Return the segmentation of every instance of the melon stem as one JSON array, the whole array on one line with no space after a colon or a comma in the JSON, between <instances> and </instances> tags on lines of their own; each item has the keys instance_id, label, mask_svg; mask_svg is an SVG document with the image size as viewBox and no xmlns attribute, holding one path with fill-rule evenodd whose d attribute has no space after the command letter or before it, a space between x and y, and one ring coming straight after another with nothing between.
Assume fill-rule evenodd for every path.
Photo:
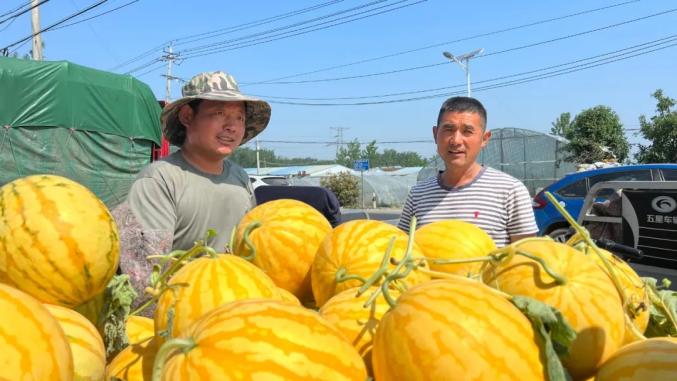
<instances>
[{"instance_id":1,"label":"melon stem","mask_svg":"<svg viewBox=\"0 0 677 381\"><path fill-rule=\"evenodd\" d=\"M601 260L608 274L621 297L622 306L626 306L628 299L624 289L621 284L613 267L605 257L601 254L600 250L591 238L589 232L576 221L557 200L550 192L545 192L545 195L548 199L558 211L576 231L587 245L592 248L595 253Z\"/></svg>"},{"instance_id":2,"label":"melon stem","mask_svg":"<svg viewBox=\"0 0 677 381\"><path fill-rule=\"evenodd\" d=\"M248 225L245 229L243 233L242 239L244 244L250 252L250 254L246 256L241 257L249 261L254 261L256 257L256 248L251 241L250 236L253 231L258 228L262 226L260 222L254 221Z\"/></svg>"},{"instance_id":3,"label":"melon stem","mask_svg":"<svg viewBox=\"0 0 677 381\"><path fill-rule=\"evenodd\" d=\"M171 354L176 350L180 350L184 355L197 346L196 342L191 338L183 339L185 338L176 338L167 341L161 346L157 353L153 366L152 381L160 381L162 378L162 373L164 365Z\"/></svg>"}]
</instances>

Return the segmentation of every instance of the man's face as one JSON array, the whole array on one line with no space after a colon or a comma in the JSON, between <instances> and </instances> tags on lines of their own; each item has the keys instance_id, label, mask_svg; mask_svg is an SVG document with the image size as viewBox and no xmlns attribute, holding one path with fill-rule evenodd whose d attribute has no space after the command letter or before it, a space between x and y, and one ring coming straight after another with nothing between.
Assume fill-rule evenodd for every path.
<instances>
[{"instance_id":1,"label":"man's face","mask_svg":"<svg viewBox=\"0 0 677 381\"><path fill-rule=\"evenodd\" d=\"M203 100L199 106L197 112L193 112L189 105L180 110L183 115L182 122L186 128L186 140L184 144L188 144L196 151L208 158L216 160L221 160L232 153L240 144L244 136L245 128L245 107L244 102L223 102L208 100Z\"/></svg>"},{"instance_id":2,"label":"man's face","mask_svg":"<svg viewBox=\"0 0 677 381\"><path fill-rule=\"evenodd\" d=\"M466 170L474 164L481 150L487 143L491 135L489 131L484 130L481 117L478 113L468 112L445 112L440 119L438 126L432 128L439 155L444 162L447 169L455 169Z\"/></svg>"}]
</instances>

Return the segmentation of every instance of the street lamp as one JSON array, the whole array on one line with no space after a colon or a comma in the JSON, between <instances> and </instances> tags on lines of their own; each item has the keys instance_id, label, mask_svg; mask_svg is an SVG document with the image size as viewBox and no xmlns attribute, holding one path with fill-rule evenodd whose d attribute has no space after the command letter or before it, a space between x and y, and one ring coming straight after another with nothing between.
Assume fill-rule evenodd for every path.
<instances>
[{"instance_id":1,"label":"street lamp","mask_svg":"<svg viewBox=\"0 0 677 381\"><path fill-rule=\"evenodd\" d=\"M443 52L443 55L447 58L457 63L462 67L466 74L467 88L467 96L470 97L471 95L470 75L469 66L469 60L483 53L484 49L480 48L471 52L463 54L459 56L455 56L447 51Z\"/></svg>"}]
</instances>

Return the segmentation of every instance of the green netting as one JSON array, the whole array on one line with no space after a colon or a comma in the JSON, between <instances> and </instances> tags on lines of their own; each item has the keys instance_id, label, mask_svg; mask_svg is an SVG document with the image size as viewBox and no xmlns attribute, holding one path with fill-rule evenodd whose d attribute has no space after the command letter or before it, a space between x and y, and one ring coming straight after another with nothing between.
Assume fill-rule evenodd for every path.
<instances>
[{"instance_id":1,"label":"green netting","mask_svg":"<svg viewBox=\"0 0 677 381\"><path fill-rule=\"evenodd\" d=\"M46 173L67 177L89 188L111 209L124 200L137 173L150 162L152 142L148 140L137 140L115 135L56 127L23 127L19 128L3 128L0 132L0 186L17 178L29 175Z\"/></svg>"},{"instance_id":2,"label":"green netting","mask_svg":"<svg viewBox=\"0 0 677 381\"><path fill-rule=\"evenodd\" d=\"M131 76L100 71L63 61L50 62L0 58L0 186L19 177L36 174L56 174L70 178L88 187L111 208L124 200L137 173L150 162L153 143L161 144L160 114L161 110L149 87Z\"/></svg>"},{"instance_id":3,"label":"green netting","mask_svg":"<svg viewBox=\"0 0 677 381\"><path fill-rule=\"evenodd\" d=\"M576 171L575 163L564 161L565 154L561 150L567 143L566 139L534 131L514 128L491 129L492 136L489 142L479 155L478 162L482 164L505 172L522 181L532 195L542 188L559 179L568 173ZM436 175L437 171L444 169L444 164L438 157L418 174L419 180Z\"/></svg>"},{"instance_id":4,"label":"green netting","mask_svg":"<svg viewBox=\"0 0 677 381\"><path fill-rule=\"evenodd\" d=\"M161 132L159 118L161 110L150 88L144 83L128 75L122 75L96 70L64 61L51 62L23 60L10 58L0 58L0 125L14 127L53 127L57 126L150 140L161 145Z\"/></svg>"}]
</instances>

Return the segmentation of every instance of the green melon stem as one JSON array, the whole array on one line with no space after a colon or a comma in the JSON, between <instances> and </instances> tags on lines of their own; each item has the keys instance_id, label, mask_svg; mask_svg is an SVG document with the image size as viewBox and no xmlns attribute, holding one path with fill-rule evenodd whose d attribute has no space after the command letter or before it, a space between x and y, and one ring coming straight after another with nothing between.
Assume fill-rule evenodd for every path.
<instances>
[{"instance_id":1,"label":"green melon stem","mask_svg":"<svg viewBox=\"0 0 677 381\"><path fill-rule=\"evenodd\" d=\"M235 249L235 242L237 235L237 226L234 226L231 231L228 246L226 250L227 253L234 253Z\"/></svg>"},{"instance_id":2,"label":"green melon stem","mask_svg":"<svg viewBox=\"0 0 677 381\"><path fill-rule=\"evenodd\" d=\"M139 314L159 300L162 295L168 290L171 290L178 287L188 287L189 283L182 282L182 283L165 284L148 300L138 307L128 315L133 316L139 315Z\"/></svg>"},{"instance_id":3,"label":"green melon stem","mask_svg":"<svg viewBox=\"0 0 677 381\"><path fill-rule=\"evenodd\" d=\"M417 218L413 216L410 223L407 246L401 261L398 261L394 270L388 275L385 278L381 285L381 291L383 294L384 298L391 308L396 307L396 301L390 294L389 287L392 282L395 282L400 279L406 278L412 270L418 266L416 262L412 259L412 255L414 243L414 239L417 222Z\"/></svg>"},{"instance_id":4,"label":"green melon stem","mask_svg":"<svg viewBox=\"0 0 677 381\"><path fill-rule=\"evenodd\" d=\"M341 266L337 271L335 275L335 281L338 285L338 283L342 283L351 280L357 280L364 284L368 281L364 278L358 275L354 274L349 274L347 273L347 269L343 266Z\"/></svg>"},{"instance_id":5,"label":"green melon stem","mask_svg":"<svg viewBox=\"0 0 677 381\"><path fill-rule=\"evenodd\" d=\"M544 259L534 255L528 253L523 251L517 251L515 255L520 255L530 259L539 263L539 264L547 274L553 278L558 285L564 285L567 283L567 279L563 276L560 275L553 270L547 263Z\"/></svg>"},{"instance_id":6,"label":"green melon stem","mask_svg":"<svg viewBox=\"0 0 677 381\"><path fill-rule=\"evenodd\" d=\"M183 266L183 262L206 251L203 241L197 241L193 247L187 251L186 251L180 256L177 259L165 272L160 275L156 284L152 286L155 287L159 284L165 283L167 279L175 273L179 268Z\"/></svg>"},{"instance_id":7,"label":"green melon stem","mask_svg":"<svg viewBox=\"0 0 677 381\"><path fill-rule=\"evenodd\" d=\"M381 279L381 277L387 274L389 263L396 238L394 235L390 240L387 247L386 251L378 268L370 277L366 279L362 286L358 289L357 296L360 296Z\"/></svg>"},{"instance_id":8,"label":"green melon stem","mask_svg":"<svg viewBox=\"0 0 677 381\"><path fill-rule=\"evenodd\" d=\"M243 237L242 237L244 244L251 253L246 256L241 257L249 261L254 261L256 257L257 251L256 253L256 248L251 241L250 236L253 231L258 228L262 226L261 222L255 221L248 225L245 229L243 233Z\"/></svg>"},{"instance_id":9,"label":"green melon stem","mask_svg":"<svg viewBox=\"0 0 677 381\"><path fill-rule=\"evenodd\" d=\"M627 306L628 299L624 289L622 286L614 269L609 262L602 254L599 248L592 240L588 231L577 222L556 199L551 193L546 191L545 195L548 199L558 211L576 231L589 247L591 247L595 253L601 260L621 298L622 305Z\"/></svg>"},{"instance_id":10,"label":"green melon stem","mask_svg":"<svg viewBox=\"0 0 677 381\"><path fill-rule=\"evenodd\" d=\"M204 241L198 240L192 248L186 251L178 250L169 253L168 256L175 259L166 271L158 275L154 271L151 275L150 287L155 291L151 299L148 300L132 312L129 315L137 315L157 301L164 291L169 287L167 284L168 279L178 271L183 266L185 262L191 258L206 252L212 259L216 253L212 248L205 246Z\"/></svg>"},{"instance_id":11,"label":"green melon stem","mask_svg":"<svg viewBox=\"0 0 677 381\"><path fill-rule=\"evenodd\" d=\"M624 314L625 326L626 329L629 329L632 336L634 340L645 340L646 338L644 335L637 327L634 323L632 319L628 314Z\"/></svg>"},{"instance_id":12,"label":"green melon stem","mask_svg":"<svg viewBox=\"0 0 677 381\"><path fill-rule=\"evenodd\" d=\"M157 353L153 366L152 381L161 381L162 377L163 368L169 357L174 351L179 350L184 354L187 353L197 346L196 342L191 338L183 339L185 338L176 338L167 341L161 346Z\"/></svg>"},{"instance_id":13,"label":"green melon stem","mask_svg":"<svg viewBox=\"0 0 677 381\"><path fill-rule=\"evenodd\" d=\"M462 264L480 262L486 262L495 261L496 257L488 255L490 256L475 257L471 258L454 259L448 258L430 258L426 257L425 260L432 264L439 265Z\"/></svg>"}]
</instances>

